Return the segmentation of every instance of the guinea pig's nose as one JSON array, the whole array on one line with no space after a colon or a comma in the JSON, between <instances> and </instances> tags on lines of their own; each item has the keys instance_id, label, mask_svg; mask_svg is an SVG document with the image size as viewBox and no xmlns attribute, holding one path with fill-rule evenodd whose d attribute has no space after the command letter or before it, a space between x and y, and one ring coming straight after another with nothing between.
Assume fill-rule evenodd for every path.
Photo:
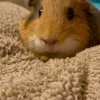
<instances>
[{"instance_id":1,"label":"guinea pig's nose","mask_svg":"<svg viewBox=\"0 0 100 100\"><path fill-rule=\"evenodd\" d=\"M56 44L58 41L55 39L45 39L41 38L41 39L45 44L52 45Z\"/></svg>"}]
</instances>

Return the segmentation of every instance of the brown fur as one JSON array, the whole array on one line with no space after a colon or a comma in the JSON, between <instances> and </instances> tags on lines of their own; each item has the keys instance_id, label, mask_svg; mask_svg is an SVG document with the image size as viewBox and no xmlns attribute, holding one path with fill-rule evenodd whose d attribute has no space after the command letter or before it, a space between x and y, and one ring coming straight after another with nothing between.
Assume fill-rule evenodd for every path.
<instances>
[{"instance_id":1,"label":"brown fur","mask_svg":"<svg viewBox=\"0 0 100 100\"><path fill-rule=\"evenodd\" d=\"M57 40L58 44L62 44L64 40L68 38L68 37L72 35L76 39L79 41L80 41L81 45L77 48L78 50L74 52L69 52L71 53L67 56L72 55L79 51L83 49L88 45L92 44L90 45L92 46L97 43L96 36L97 35L93 35L95 31L94 32L95 28L93 30L93 26L94 22L92 14L88 16L89 13L91 13L90 10L90 3L85 0L40 0L41 2L34 4L39 6L32 6L35 8L34 13L30 14L32 15L22 21L20 25L20 30L21 36L23 40L25 45L28 47L29 43L29 38L33 33L31 32L33 32L37 35L39 39L50 40ZM69 7L73 8L75 13L75 16L73 20L69 21L67 18L66 14L67 10ZM39 19L38 15L38 11L42 6L43 8L43 12L41 17ZM94 36L95 36L94 43L91 42ZM44 53L41 55L45 55L48 56L49 54ZM92 23L88 21L93 20ZM31 50L34 52L37 52L33 50ZM88 17L90 16L91 18ZM39 55L39 52L38 53Z\"/></svg>"}]
</instances>

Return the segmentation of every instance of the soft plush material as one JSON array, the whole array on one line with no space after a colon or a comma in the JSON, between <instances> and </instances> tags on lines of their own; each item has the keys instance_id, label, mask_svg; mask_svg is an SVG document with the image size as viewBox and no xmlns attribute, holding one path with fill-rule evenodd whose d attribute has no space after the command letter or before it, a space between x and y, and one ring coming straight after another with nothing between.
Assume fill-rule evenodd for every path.
<instances>
[{"instance_id":1,"label":"soft plush material","mask_svg":"<svg viewBox=\"0 0 100 100\"><path fill-rule=\"evenodd\" d=\"M32 9L28 6L28 1L30 0L0 0L0 2L7 1L5 2L10 2L16 4L17 4L26 8L30 10Z\"/></svg>"},{"instance_id":2,"label":"soft plush material","mask_svg":"<svg viewBox=\"0 0 100 100\"><path fill-rule=\"evenodd\" d=\"M18 24L22 19L22 18L30 13L29 11L24 8L14 4L6 2L0 2L0 100L100 100L100 46L96 46L91 48L89 48L77 54L75 57L63 59L51 59L47 62L43 62L35 58L34 55L27 51L22 42L20 36L18 29Z\"/></svg>"}]
</instances>

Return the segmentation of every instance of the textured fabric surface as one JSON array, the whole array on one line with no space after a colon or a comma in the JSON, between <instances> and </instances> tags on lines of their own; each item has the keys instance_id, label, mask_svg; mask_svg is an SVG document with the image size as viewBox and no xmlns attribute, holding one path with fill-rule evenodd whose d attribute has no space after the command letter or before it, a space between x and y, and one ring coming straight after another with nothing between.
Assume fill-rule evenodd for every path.
<instances>
[{"instance_id":1,"label":"textured fabric surface","mask_svg":"<svg viewBox=\"0 0 100 100\"><path fill-rule=\"evenodd\" d=\"M28 6L28 1L30 0L0 0L0 1L4 1L14 3L18 5L22 6L30 10L32 9Z\"/></svg>"},{"instance_id":2,"label":"textured fabric surface","mask_svg":"<svg viewBox=\"0 0 100 100\"><path fill-rule=\"evenodd\" d=\"M50 59L48 62L44 63L35 58L34 58L33 54L30 53L26 51L26 49L23 45L22 41L21 41L18 29L18 24L23 17L30 13L29 11L23 8L16 5L10 3L0 2L0 100L100 100L100 46L98 46L91 48L85 50L81 52L74 57L73 58L59 59Z\"/></svg>"}]
</instances>

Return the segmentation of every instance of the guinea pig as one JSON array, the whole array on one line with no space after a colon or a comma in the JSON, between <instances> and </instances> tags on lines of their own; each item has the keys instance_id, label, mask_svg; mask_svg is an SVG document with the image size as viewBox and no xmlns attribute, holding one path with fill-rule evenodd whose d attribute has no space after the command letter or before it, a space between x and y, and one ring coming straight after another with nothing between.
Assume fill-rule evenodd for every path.
<instances>
[{"instance_id":1,"label":"guinea pig","mask_svg":"<svg viewBox=\"0 0 100 100\"><path fill-rule=\"evenodd\" d=\"M90 47L96 45L100 43L100 14L99 10L95 7L87 0L29 0L29 6L33 7L33 12L30 13L29 16L28 16L22 20L19 26L21 37L26 47L34 53L38 58L42 60L46 60L50 58L62 58L74 56L75 54L88 47Z\"/></svg>"}]
</instances>

